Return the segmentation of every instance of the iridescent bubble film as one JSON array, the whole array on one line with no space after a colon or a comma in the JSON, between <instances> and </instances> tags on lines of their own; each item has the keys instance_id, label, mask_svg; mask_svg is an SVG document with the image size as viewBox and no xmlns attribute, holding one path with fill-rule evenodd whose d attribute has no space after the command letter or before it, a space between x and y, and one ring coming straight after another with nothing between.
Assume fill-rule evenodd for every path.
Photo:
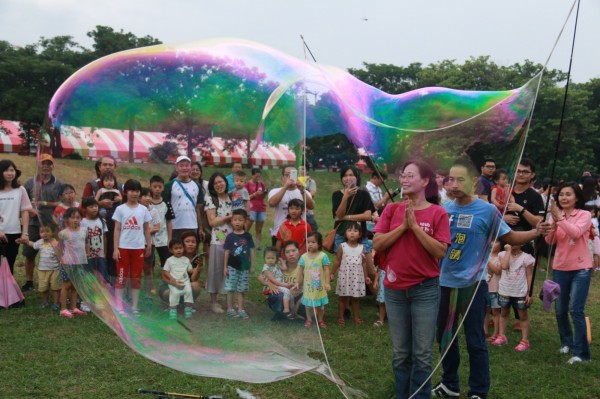
<instances>
[{"instance_id":1,"label":"iridescent bubble film","mask_svg":"<svg viewBox=\"0 0 600 399\"><path fill-rule=\"evenodd\" d=\"M126 138L130 131L167 133L174 136L192 133L205 139L250 140L249 155L266 146L284 145L296 153L296 162L300 163L311 140L337 134L342 135L377 165L386 165L392 171L410 157L421 156L436 160L438 167L448 168L454 158L466 154L473 146L500 145L506 148L504 166L512 174L525 142L527 125L531 117L540 74L520 88L503 91L463 91L437 87L425 88L398 95L385 93L358 80L342 69L303 61L257 43L239 40L217 39L172 46L160 45L121 52L100 59L79 70L62 85L51 100L49 114L52 124L71 137L77 128L91 136L96 129L118 131ZM197 301L198 310L191 319L170 320L160 307L148 307L140 318L126 310L119 314L114 297L96 275L85 269L77 269L70 272L81 295L92 304L94 312L133 350L161 364L192 374L253 382L270 382L308 371L316 372L343 384L327 367L318 330L302 328L302 324L270 321L273 315L263 303L249 305L250 320L236 322L210 312L208 295L203 291ZM487 250L483 249L479 273L486 264ZM346 387L344 392L350 396L361 394ZM98 144L91 139L90 151ZM496 237L491 233L488 244Z\"/></svg>"}]
</instances>

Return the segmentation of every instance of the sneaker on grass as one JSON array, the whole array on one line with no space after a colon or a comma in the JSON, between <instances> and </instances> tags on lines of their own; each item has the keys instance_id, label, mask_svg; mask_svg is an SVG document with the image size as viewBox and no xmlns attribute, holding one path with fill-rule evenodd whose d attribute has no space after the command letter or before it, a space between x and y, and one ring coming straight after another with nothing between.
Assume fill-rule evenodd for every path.
<instances>
[{"instance_id":1,"label":"sneaker on grass","mask_svg":"<svg viewBox=\"0 0 600 399\"><path fill-rule=\"evenodd\" d=\"M432 397L443 398L456 398L460 396L460 392L457 392L453 391L444 385L443 382L439 382L432 390Z\"/></svg>"}]
</instances>

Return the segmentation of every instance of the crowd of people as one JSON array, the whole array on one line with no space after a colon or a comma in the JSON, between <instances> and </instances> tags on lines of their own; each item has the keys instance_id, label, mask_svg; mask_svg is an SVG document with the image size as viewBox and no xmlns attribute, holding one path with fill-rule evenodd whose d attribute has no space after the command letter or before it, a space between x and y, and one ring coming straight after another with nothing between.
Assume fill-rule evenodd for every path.
<instances>
[{"instance_id":1,"label":"crowd of people","mask_svg":"<svg viewBox=\"0 0 600 399\"><path fill-rule=\"evenodd\" d=\"M479 172L468 158L457 160L447 173L419 159L407 161L398 170L400 187L392 192L385 186L386 172L376 170L363 187L359 170L351 165L340 168L340 187L331 194L332 231L324 237L315 218L317 183L301 168L283 167L280 186L267 191L257 167L248 176L240 163L234 163L230 175L215 172L205 181L201 164L185 156L177 157L174 173L167 180L154 175L145 187L137 180L118 181L116 159L105 155L96 164L97 175L85 185L78 203L75 188L54 176L54 159L46 153L39 158L38 174L19 185L20 172L12 160L0 160L0 244L12 273L19 247L23 246L26 281L21 290L32 290L36 265L43 307L50 307L67 319L89 312L89 304L79 301L69 275L72 268L83 268L101 279L117 300L116 312L142 317L139 301L159 298L169 307L168 318L193 317L194 305L204 287L210 299L210 311L234 319L250 319L245 302L259 250L264 252L264 265L258 269L257 278L277 319L302 319L305 327L327 327L324 312L334 280L338 303L337 324L361 324L359 298L373 294L379 305L379 316L373 327L380 328L388 321L392 342L396 397L458 397L460 353L456 334L461 317L470 361L469 398L486 398L490 388L488 342L495 347L509 343L506 334L512 309L522 336L514 350L521 352L530 349L531 327L527 312L534 298L530 295L535 255L545 257L561 293L555 302L561 354L571 353L570 364L591 360L584 311L593 268L599 266L598 213L600 198L597 179L586 175L581 183L545 181L540 190L534 189L535 165L523 158L516 169L512 189L508 170L497 169L494 159L485 159ZM442 356L443 374L439 384L431 386L432 356L436 339ZM270 243L264 247L262 236L268 206L274 209ZM333 263L322 247L331 234L334 258ZM157 262L161 265L159 278L153 278Z\"/></svg>"}]
</instances>

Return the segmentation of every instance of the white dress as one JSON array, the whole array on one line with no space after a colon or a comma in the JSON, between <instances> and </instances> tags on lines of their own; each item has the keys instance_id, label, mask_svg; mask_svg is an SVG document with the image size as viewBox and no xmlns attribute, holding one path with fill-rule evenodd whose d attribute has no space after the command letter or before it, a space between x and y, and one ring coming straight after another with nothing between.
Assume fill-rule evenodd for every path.
<instances>
[{"instance_id":1,"label":"white dress","mask_svg":"<svg viewBox=\"0 0 600 399\"><path fill-rule=\"evenodd\" d=\"M364 297L366 293L364 273L362 265L363 255L363 246L361 243L354 248L350 247L346 242L341 244L343 251L340 268L338 272L338 277L336 289L336 295L340 296L359 297Z\"/></svg>"}]
</instances>

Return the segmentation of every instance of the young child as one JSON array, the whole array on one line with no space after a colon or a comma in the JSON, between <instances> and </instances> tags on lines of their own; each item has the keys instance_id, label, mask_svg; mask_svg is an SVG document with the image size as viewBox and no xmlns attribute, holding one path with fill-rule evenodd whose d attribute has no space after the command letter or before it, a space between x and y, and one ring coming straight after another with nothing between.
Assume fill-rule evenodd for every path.
<instances>
[{"instance_id":1,"label":"young child","mask_svg":"<svg viewBox=\"0 0 600 399\"><path fill-rule=\"evenodd\" d=\"M492 344L498 346L507 344L508 340L505 334L508 322L508 318L510 313L511 305L516 305L519 314L522 336L520 343L515 348L516 351L521 352L528 350L530 346L528 339L530 328L527 309L531 303L531 298L529 292L532 276L533 267L535 260L531 255L526 253L521 250L521 246L513 246L505 245L505 251L498 254L501 261L505 256L510 258L508 264L504 263L499 283L498 294L499 303L502 309L499 326L499 335Z\"/></svg>"},{"instance_id":2,"label":"young child","mask_svg":"<svg viewBox=\"0 0 600 399\"><path fill-rule=\"evenodd\" d=\"M500 241L496 240L493 244L488 261L488 286L489 310L485 313L489 315L491 310L492 319L494 328L493 334L487 338L488 342L493 342L498 338L499 332L499 326L501 309L498 298L498 286L503 267L506 268L509 261L509 257L505 256L500 260L499 255L502 245ZM484 330L487 336L488 325L488 321L487 317L484 323Z\"/></svg>"},{"instance_id":3,"label":"young child","mask_svg":"<svg viewBox=\"0 0 600 399\"><path fill-rule=\"evenodd\" d=\"M152 296L156 295L157 292L154 286L154 273L155 260L153 246L150 255L144 258L144 264L143 268L146 299L147 303L152 303ZM151 215L150 228L150 233L152 238L160 230L161 222L160 216L157 209L151 208L152 197L149 188L144 187L141 191L140 203L147 208Z\"/></svg>"},{"instance_id":4,"label":"young child","mask_svg":"<svg viewBox=\"0 0 600 399\"><path fill-rule=\"evenodd\" d=\"M61 307L60 316L68 318L72 318L75 315L86 315L87 313L77 308L77 302L78 296L77 292L73 286L67 271L75 272L79 268L85 268L87 265L87 256L86 232L81 227L82 213L79 208L72 207L67 209L63 216L67 227L59 232L58 237L60 241L59 250L61 257L61 262L60 275L62 279L62 283L60 297ZM67 309L67 298L70 294L70 300L71 310Z\"/></svg>"},{"instance_id":5,"label":"young child","mask_svg":"<svg viewBox=\"0 0 600 399\"><path fill-rule=\"evenodd\" d=\"M377 266L377 272L373 287L377 291L377 295L376 300L378 304L378 320L374 322L373 327L381 327L384 325L386 316L385 297L385 290L383 285L385 277L385 271L383 267L385 263L385 252L377 251L373 251L374 255L373 256L375 266Z\"/></svg>"},{"instance_id":6,"label":"young child","mask_svg":"<svg viewBox=\"0 0 600 399\"><path fill-rule=\"evenodd\" d=\"M253 272L254 256L254 243L251 234L245 231L245 225L247 217L246 211L242 209L237 209L232 212L231 224L233 229L232 233L228 234L225 240L224 247L224 271L225 281L224 286L227 293L227 315L230 317L238 317L242 319L250 318L244 308L244 296L249 288L249 273ZM237 292L238 313L233 307L233 295Z\"/></svg>"},{"instance_id":7,"label":"young child","mask_svg":"<svg viewBox=\"0 0 600 399\"><path fill-rule=\"evenodd\" d=\"M162 177L158 176L152 176L150 180L150 188L151 196L150 210L156 209L160 223L159 231L152 235L153 253L155 248L160 260L161 267L164 267L166 261L170 254L168 245L172 237L172 220L176 217L170 202L163 200L162 195L164 188L164 181Z\"/></svg>"},{"instance_id":8,"label":"young child","mask_svg":"<svg viewBox=\"0 0 600 399\"><path fill-rule=\"evenodd\" d=\"M55 224L51 223L40 227L40 235L41 239L35 242L29 241L30 240L21 242L39 251L38 272L38 288L42 295L41 309L49 307L49 291L51 290L53 294L53 303L50 309L55 310L60 310L59 297L61 288L60 275L60 261L57 253L59 250L59 243L55 237L57 229Z\"/></svg>"},{"instance_id":9,"label":"young child","mask_svg":"<svg viewBox=\"0 0 600 399\"><path fill-rule=\"evenodd\" d=\"M89 252L87 254L89 268L97 273L101 277L104 282L109 283L107 268L106 254L106 244L105 235L108 230L106 221L99 217L99 207L97 201L92 197L87 197L82 200L82 207L85 212L85 216L81 223L81 227L86 233L87 247Z\"/></svg>"},{"instance_id":10,"label":"young child","mask_svg":"<svg viewBox=\"0 0 600 399\"><path fill-rule=\"evenodd\" d=\"M365 283L370 285L371 281L368 275L367 267L364 255L363 245L360 243L362 239L362 230L359 222L350 222L345 234L346 242L342 243L338 248L330 279L333 281L336 272L339 270L339 274L336 289L336 294L340 297L338 305L338 324L345 325L344 315L344 311L348 306L349 301L352 308L353 320L354 324L363 324L359 314L359 309L358 298L363 297L366 295Z\"/></svg>"},{"instance_id":11,"label":"young child","mask_svg":"<svg viewBox=\"0 0 600 399\"><path fill-rule=\"evenodd\" d=\"M56 207L54 211L53 218L54 223L57 225L58 229L63 229L67 226L64 223L64 217L66 210L72 207L80 207L79 203L75 201L75 197L76 193L74 187L69 184L64 184L58 188L58 195L61 201Z\"/></svg>"},{"instance_id":12,"label":"young child","mask_svg":"<svg viewBox=\"0 0 600 399\"><path fill-rule=\"evenodd\" d=\"M500 212L504 212L506 207L507 203L515 201L514 196L511 195L510 191L510 184L507 171L504 169L496 169L493 175L493 180L495 184L491 189L491 202L497 207Z\"/></svg>"},{"instance_id":13,"label":"young child","mask_svg":"<svg viewBox=\"0 0 600 399\"><path fill-rule=\"evenodd\" d=\"M169 243L169 249L173 255L167 259L162 272L163 278L169 282L169 304L170 308L169 319L177 319L177 309L182 295L185 306L185 318L189 319L192 315L193 297L190 277L188 273L192 272L192 281L196 278L199 268L194 269L188 257L184 256L184 243L179 239L172 239Z\"/></svg>"},{"instance_id":14,"label":"young child","mask_svg":"<svg viewBox=\"0 0 600 399\"><path fill-rule=\"evenodd\" d=\"M276 285L279 291L283 293L283 315L288 319L293 319L293 315L290 311L290 305L292 301L292 297L290 289L292 285L284 281L284 277L278 261L278 255L279 251L274 247L265 247L264 256L265 263L262 269L262 274L265 279ZM271 294L269 289L266 285L263 294L267 295Z\"/></svg>"},{"instance_id":15,"label":"young child","mask_svg":"<svg viewBox=\"0 0 600 399\"><path fill-rule=\"evenodd\" d=\"M124 185L125 203L117 207L113 216L115 224L114 235L114 246L113 257L117 265L117 278L115 286L115 297L123 299L128 277L130 281L133 314L139 317L140 311L138 306L139 300L139 293L141 285L141 276L145 257L150 256L151 246L150 226L151 216L147 208L139 204L142 185L136 180L130 179ZM117 311L123 313L122 304L118 304Z\"/></svg>"},{"instance_id":16,"label":"young child","mask_svg":"<svg viewBox=\"0 0 600 399\"><path fill-rule=\"evenodd\" d=\"M330 290L330 277L329 268L330 262L328 257L322 250L322 235L318 232L312 232L308 234L307 243L308 252L302 255L299 262L299 266L303 269L303 273L299 273L297 282L293 289L298 289L301 285L303 288L302 304L306 306L306 319L304 327L312 327L312 316L313 312L312 307L316 312L316 316L319 327L326 327L326 323L323 319L324 315L324 306L328 304L328 298L327 294Z\"/></svg>"},{"instance_id":17,"label":"young child","mask_svg":"<svg viewBox=\"0 0 600 399\"><path fill-rule=\"evenodd\" d=\"M245 188L246 180L246 174L243 170L239 170L234 173L234 179L233 179L235 188L230 193L232 200L232 204L233 210L237 209L241 209L245 210L249 215L250 211L250 198L248 190Z\"/></svg>"},{"instance_id":18,"label":"young child","mask_svg":"<svg viewBox=\"0 0 600 399\"><path fill-rule=\"evenodd\" d=\"M102 175L100 179L102 183L103 187L98 189L95 196L95 200L99 202L106 199L113 201L113 206L109 209L102 208L100 211L100 216L105 219L112 219L112 215L115 213L116 207L120 205L123 200L120 192L117 187L117 183L116 178L112 173L108 172Z\"/></svg>"},{"instance_id":19,"label":"young child","mask_svg":"<svg viewBox=\"0 0 600 399\"><path fill-rule=\"evenodd\" d=\"M288 216L281 226L276 236L277 241L276 244L276 249L281 250L282 244L290 240L297 242L300 246L300 253L302 254L306 252L306 238L308 233L312 232L311 226L301 217L304 210L304 202L299 199L291 199L288 204Z\"/></svg>"}]
</instances>

